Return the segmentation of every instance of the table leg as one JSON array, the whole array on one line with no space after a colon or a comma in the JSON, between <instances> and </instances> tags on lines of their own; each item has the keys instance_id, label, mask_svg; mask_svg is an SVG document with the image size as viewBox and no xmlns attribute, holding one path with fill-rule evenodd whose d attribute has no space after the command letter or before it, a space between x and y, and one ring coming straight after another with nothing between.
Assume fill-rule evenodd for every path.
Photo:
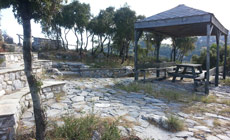
<instances>
[{"instance_id":1,"label":"table leg","mask_svg":"<svg viewBox=\"0 0 230 140\"><path fill-rule=\"evenodd\" d=\"M145 84L146 76L146 71L144 71L144 82Z\"/></svg>"},{"instance_id":2,"label":"table leg","mask_svg":"<svg viewBox=\"0 0 230 140\"><path fill-rule=\"evenodd\" d=\"M187 67L184 67L184 69L182 73L183 74L185 74L187 69ZM180 80L183 80L183 78L182 76Z\"/></svg>"},{"instance_id":3,"label":"table leg","mask_svg":"<svg viewBox=\"0 0 230 140\"><path fill-rule=\"evenodd\" d=\"M196 76L195 69L194 67L190 68L192 69L193 78L194 82L194 90L196 90L197 84L195 80Z\"/></svg>"},{"instance_id":4,"label":"table leg","mask_svg":"<svg viewBox=\"0 0 230 140\"><path fill-rule=\"evenodd\" d=\"M178 74L179 68L179 66L177 66L175 73L175 75L173 77L172 82L175 82L176 78L176 74Z\"/></svg>"},{"instance_id":5,"label":"table leg","mask_svg":"<svg viewBox=\"0 0 230 140\"><path fill-rule=\"evenodd\" d=\"M202 71L202 67L200 67L202 66L198 67L198 69L201 75Z\"/></svg>"}]
</instances>

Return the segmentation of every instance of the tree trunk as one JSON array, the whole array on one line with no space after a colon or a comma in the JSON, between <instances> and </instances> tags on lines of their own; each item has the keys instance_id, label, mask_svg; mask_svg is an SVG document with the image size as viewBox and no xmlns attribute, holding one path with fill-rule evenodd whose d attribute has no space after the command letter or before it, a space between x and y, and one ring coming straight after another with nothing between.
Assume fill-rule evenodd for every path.
<instances>
[{"instance_id":1,"label":"tree trunk","mask_svg":"<svg viewBox=\"0 0 230 140\"><path fill-rule=\"evenodd\" d=\"M24 67L24 71L27 78L32 99L33 103L34 114L36 126L36 139L39 140L44 140L45 138L45 133L46 125L44 112L41 106L39 94L40 88L38 87L38 83L35 77L32 72L32 56L31 51L32 43L31 30L31 26L30 19L24 19L22 20L23 24L23 32L24 36L23 45L23 51Z\"/></svg>"},{"instance_id":2,"label":"tree trunk","mask_svg":"<svg viewBox=\"0 0 230 140\"><path fill-rule=\"evenodd\" d=\"M63 40L62 34L61 27L60 30L60 37L62 41L62 43L64 50L66 50L65 45L64 38Z\"/></svg>"},{"instance_id":3,"label":"tree trunk","mask_svg":"<svg viewBox=\"0 0 230 140\"><path fill-rule=\"evenodd\" d=\"M66 43L66 47L65 47L67 51L68 49L68 43L67 34L69 33L70 29L69 30L68 28L66 33L66 28L64 31Z\"/></svg>"},{"instance_id":4,"label":"tree trunk","mask_svg":"<svg viewBox=\"0 0 230 140\"><path fill-rule=\"evenodd\" d=\"M74 31L73 31L77 39L76 44L76 50L78 53L78 49L79 39L77 33L77 32L74 28Z\"/></svg>"},{"instance_id":5,"label":"tree trunk","mask_svg":"<svg viewBox=\"0 0 230 140\"><path fill-rule=\"evenodd\" d=\"M129 40L126 44L126 57L125 55L126 61L128 59L129 47L130 42Z\"/></svg>"},{"instance_id":6,"label":"tree trunk","mask_svg":"<svg viewBox=\"0 0 230 140\"><path fill-rule=\"evenodd\" d=\"M122 57L122 61L121 64L123 64L125 59L124 50L125 52L125 48L124 41L122 44L122 48L120 53L120 57Z\"/></svg>"},{"instance_id":7,"label":"tree trunk","mask_svg":"<svg viewBox=\"0 0 230 140\"><path fill-rule=\"evenodd\" d=\"M86 40L86 44L84 49L86 52L87 49L89 37L93 34L88 35L88 32L86 30L86 38L87 36Z\"/></svg>"},{"instance_id":8,"label":"tree trunk","mask_svg":"<svg viewBox=\"0 0 230 140\"><path fill-rule=\"evenodd\" d=\"M82 54L82 53L83 47L82 49L83 45L83 37L82 32L80 32L81 40L80 53L80 57Z\"/></svg>"},{"instance_id":9,"label":"tree trunk","mask_svg":"<svg viewBox=\"0 0 230 140\"><path fill-rule=\"evenodd\" d=\"M107 55L107 59L109 57L110 51L110 43L111 39L109 37L108 47L107 48L108 50Z\"/></svg>"},{"instance_id":10,"label":"tree trunk","mask_svg":"<svg viewBox=\"0 0 230 140\"><path fill-rule=\"evenodd\" d=\"M55 28L56 36L56 42L55 40L56 44L55 43L56 46L56 50L59 50L60 49L59 38L59 33L57 27L58 26L53 27Z\"/></svg>"},{"instance_id":11,"label":"tree trunk","mask_svg":"<svg viewBox=\"0 0 230 140\"><path fill-rule=\"evenodd\" d=\"M94 50L93 52L94 46L94 34L93 34L92 38L91 42L92 40L92 57L94 54Z\"/></svg>"}]
</instances>

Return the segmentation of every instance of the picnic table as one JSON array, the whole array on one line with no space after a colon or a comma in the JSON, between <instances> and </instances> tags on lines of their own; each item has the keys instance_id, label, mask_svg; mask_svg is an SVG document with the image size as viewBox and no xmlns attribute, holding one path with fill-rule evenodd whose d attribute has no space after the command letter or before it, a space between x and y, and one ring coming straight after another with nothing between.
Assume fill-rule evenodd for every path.
<instances>
[{"instance_id":1,"label":"picnic table","mask_svg":"<svg viewBox=\"0 0 230 140\"><path fill-rule=\"evenodd\" d=\"M184 78L189 78L194 79L194 83L195 82L195 78L196 78L201 74L203 73L202 68L202 64L178 64L177 63L175 72L169 72L169 74L173 76L172 82L176 82L175 81L177 77L181 77L181 81Z\"/></svg>"}]
</instances>

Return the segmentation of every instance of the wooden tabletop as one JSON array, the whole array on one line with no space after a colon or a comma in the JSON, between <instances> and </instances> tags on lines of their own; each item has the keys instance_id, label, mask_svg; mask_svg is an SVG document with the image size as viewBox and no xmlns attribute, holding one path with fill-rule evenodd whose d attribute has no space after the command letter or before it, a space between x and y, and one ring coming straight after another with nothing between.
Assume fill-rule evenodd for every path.
<instances>
[{"instance_id":1,"label":"wooden tabletop","mask_svg":"<svg viewBox=\"0 0 230 140\"><path fill-rule=\"evenodd\" d=\"M188 63L184 63L182 64L177 64L177 66L188 67L201 67L203 65L201 64L192 64Z\"/></svg>"}]
</instances>

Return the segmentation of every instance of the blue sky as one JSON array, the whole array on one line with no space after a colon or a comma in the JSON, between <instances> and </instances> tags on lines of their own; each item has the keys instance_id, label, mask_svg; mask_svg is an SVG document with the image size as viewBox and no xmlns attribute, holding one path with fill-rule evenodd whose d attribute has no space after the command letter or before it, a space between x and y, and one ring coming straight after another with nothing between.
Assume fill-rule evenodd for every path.
<instances>
[{"instance_id":1,"label":"blue sky","mask_svg":"<svg viewBox=\"0 0 230 140\"><path fill-rule=\"evenodd\" d=\"M93 15L97 15L101 9L104 9L110 6L114 6L117 9L121 7L126 3L129 5L132 10L136 11L137 15L144 15L147 17L172 8L180 4L184 4L191 7L209 12L214 13L214 14L221 23L228 29L230 29L230 20L229 16L230 2L229 0L80 0L80 2L89 3L91 7L91 12ZM16 19L15 19L11 8L7 9L5 9L1 11L2 18L1 21L1 26L0 28L4 31L6 31L9 35L13 37L15 42L18 42L18 38L17 38L16 34L22 34L22 26L18 24ZM33 22L32 23L32 35L38 37L44 37L44 36L41 32L40 25ZM72 33L70 33L68 37L70 44L75 44L76 39Z\"/></svg>"}]
</instances>

